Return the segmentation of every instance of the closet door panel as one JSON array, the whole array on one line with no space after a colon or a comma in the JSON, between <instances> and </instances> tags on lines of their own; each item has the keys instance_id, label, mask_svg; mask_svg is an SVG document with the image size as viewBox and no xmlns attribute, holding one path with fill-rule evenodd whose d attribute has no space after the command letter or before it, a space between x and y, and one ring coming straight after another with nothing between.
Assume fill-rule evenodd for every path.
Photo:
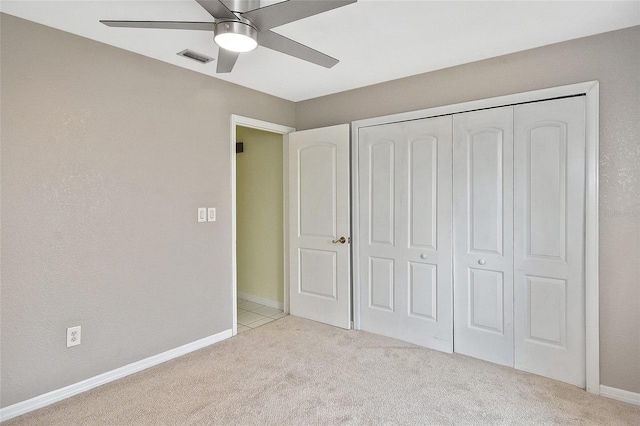
<instances>
[{"instance_id":1,"label":"closet door panel","mask_svg":"<svg viewBox=\"0 0 640 426\"><path fill-rule=\"evenodd\" d=\"M504 333L504 274L500 271L482 270L474 268L468 268L469 320L469 326L480 330L498 333L501 335Z\"/></svg>"},{"instance_id":2,"label":"closet door panel","mask_svg":"<svg viewBox=\"0 0 640 426\"><path fill-rule=\"evenodd\" d=\"M584 240L585 140L584 97L577 97L522 105L515 108L515 191L516 197L515 220L515 248L514 253L516 316L515 341L515 368L585 387Z\"/></svg>"},{"instance_id":3,"label":"closet door panel","mask_svg":"<svg viewBox=\"0 0 640 426\"><path fill-rule=\"evenodd\" d=\"M527 257L552 258L559 260L564 260L566 251L566 184L567 142L566 138L567 128L565 123L551 123L547 122L533 127L529 130L527 135L519 135L527 138L526 145L526 153L518 153L525 156L524 161L528 171L526 178L526 187L517 189L529 192L525 195L528 208L526 214L525 224L528 242ZM530 208L534 206L544 206L544 208Z\"/></svg>"},{"instance_id":4,"label":"closet door panel","mask_svg":"<svg viewBox=\"0 0 640 426\"><path fill-rule=\"evenodd\" d=\"M453 151L454 267L454 351L504 365L513 366L513 154L513 107L505 107L454 115Z\"/></svg>"},{"instance_id":5,"label":"closet door panel","mask_svg":"<svg viewBox=\"0 0 640 426\"><path fill-rule=\"evenodd\" d=\"M528 302L528 312L524 313L529 331L527 338L531 340L556 346L565 347L566 339L567 302L566 297L567 284L566 280L525 275L525 298ZM515 350L519 353L519 347Z\"/></svg>"},{"instance_id":6,"label":"closet door panel","mask_svg":"<svg viewBox=\"0 0 640 426\"><path fill-rule=\"evenodd\" d=\"M398 227L406 237L403 241L403 249L400 253L403 271L407 274L403 285L406 289L407 304L404 313L404 318L399 325L414 342L429 347L449 352L453 351L452 292L451 191L452 169L452 117L440 117L401 123L405 143L403 167L404 174L397 179L405 184L398 186L401 209L399 216Z\"/></svg>"},{"instance_id":7,"label":"closet door panel","mask_svg":"<svg viewBox=\"0 0 640 426\"><path fill-rule=\"evenodd\" d=\"M369 202L368 209L370 213L370 244L394 245L395 223L395 142L384 138L367 147L369 151L367 154L369 174L368 198Z\"/></svg>"},{"instance_id":8,"label":"closet door panel","mask_svg":"<svg viewBox=\"0 0 640 426\"><path fill-rule=\"evenodd\" d=\"M376 128L360 129L358 153L359 193L359 213L360 217L358 234L359 242L359 261L360 283L354 284L360 286L360 317L361 329L376 332L383 325L390 324L398 311L397 300L398 260L396 254L398 248L396 190L396 171L398 167L399 132L392 127L385 126L381 131L372 131Z\"/></svg>"},{"instance_id":9,"label":"closet door panel","mask_svg":"<svg viewBox=\"0 0 640 426\"><path fill-rule=\"evenodd\" d=\"M361 284L360 325L362 329L448 352L452 352L451 229L451 117L434 118L376 126L360 129L358 150L360 223L359 236L359 261Z\"/></svg>"},{"instance_id":10,"label":"closet door panel","mask_svg":"<svg viewBox=\"0 0 640 426\"><path fill-rule=\"evenodd\" d=\"M409 274L409 316L416 316L437 321L437 265L414 262L409 262L410 273Z\"/></svg>"},{"instance_id":11,"label":"closet door panel","mask_svg":"<svg viewBox=\"0 0 640 426\"><path fill-rule=\"evenodd\" d=\"M438 139L432 136L410 141L409 154L409 223L410 246L416 248L427 248L435 250L437 245L437 210L438 180L437 176L438 168Z\"/></svg>"},{"instance_id":12,"label":"closet door panel","mask_svg":"<svg viewBox=\"0 0 640 426\"><path fill-rule=\"evenodd\" d=\"M476 131L469 133L465 141L465 149L467 153L466 164L466 174L468 182L466 187L470 222L468 253L488 253L503 254L503 190L504 186L502 164L503 166L504 136L502 129L490 128L482 128Z\"/></svg>"},{"instance_id":13,"label":"closet door panel","mask_svg":"<svg viewBox=\"0 0 640 426\"><path fill-rule=\"evenodd\" d=\"M383 310L391 312L395 311L394 294L395 281L394 266L394 260L385 258L369 256L369 272L368 276L369 286L369 307Z\"/></svg>"}]
</instances>

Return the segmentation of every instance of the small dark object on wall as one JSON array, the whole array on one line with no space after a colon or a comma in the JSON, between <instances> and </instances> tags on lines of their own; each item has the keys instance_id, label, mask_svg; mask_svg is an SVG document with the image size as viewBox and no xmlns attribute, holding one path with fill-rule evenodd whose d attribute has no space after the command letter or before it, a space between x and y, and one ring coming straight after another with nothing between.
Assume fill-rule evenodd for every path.
<instances>
[{"instance_id":1,"label":"small dark object on wall","mask_svg":"<svg viewBox=\"0 0 640 426\"><path fill-rule=\"evenodd\" d=\"M236 153L240 153L244 152L244 146L243 142L237 142L236 145Z\"/></svg>"}]
</instances>

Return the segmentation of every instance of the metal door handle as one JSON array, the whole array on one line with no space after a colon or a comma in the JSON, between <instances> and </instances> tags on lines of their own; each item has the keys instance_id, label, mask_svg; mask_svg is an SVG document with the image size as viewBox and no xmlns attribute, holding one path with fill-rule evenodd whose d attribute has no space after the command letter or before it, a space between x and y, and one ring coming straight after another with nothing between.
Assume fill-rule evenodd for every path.
<instances>
[{"instance_id":1,"label":"metal door handle","mask_svg":"<svg viewBox=\"0 0 640 426\"><path fill-rule=\"evenodd\" d=\"M340 236L340 238L336 240L332 240L332 243L338 243L345 244L347 240L346 239L343 235L341 238Z\"/></svg>"}]
</instances>

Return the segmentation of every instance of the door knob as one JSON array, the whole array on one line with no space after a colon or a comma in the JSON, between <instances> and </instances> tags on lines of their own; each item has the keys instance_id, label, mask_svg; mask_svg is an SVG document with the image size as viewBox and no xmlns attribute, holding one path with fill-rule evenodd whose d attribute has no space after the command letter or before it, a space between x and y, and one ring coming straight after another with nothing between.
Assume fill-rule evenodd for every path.
<instances>
[{"instance_id":1,"label":"door knob","mask_svg":"<svg viewBox=\"0 0 640 426\"><path fill-rule=\"evenodd\" d=\"M481 265L485 265L486 262L485 259L482 258L478 260L478 264Z\"/></svg>"},{"instance_id":2,"label":"door knob","mask_svg":"<svg viewBox=\"0 0 640 426\"><path fill-rule=\"evenodd\" d=\"M340 238L336 240L332 240L333 243L338 243L345 244L346 242L346 238L343 236L341 237Z\"/></svg>"},{"instance_id":3,"label":"door knob","mask_svg":"<svg viewBox=\"0 0 640 426\"><path fill-rule=\"evenodd\" d=\"M420 256L421 259L427 259L427 257L428 257L426 253L422 253Z\"/></svg>"}]
</instances>

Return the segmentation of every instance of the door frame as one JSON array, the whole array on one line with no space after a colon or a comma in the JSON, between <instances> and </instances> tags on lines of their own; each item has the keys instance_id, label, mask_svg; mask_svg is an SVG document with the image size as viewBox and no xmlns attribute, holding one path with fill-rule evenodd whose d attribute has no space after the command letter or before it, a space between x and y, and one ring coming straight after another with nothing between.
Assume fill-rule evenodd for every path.
<instances>
[{"instance_id":1,"label":"door frame","mask_svg":"<svg viewBox=\"0 0 640 426\"><path fill-rule=\"evenodd\" d=\"M352 229L359 229L358 135L360 128L392 123L466 112L470 111L578 95L585 95L586 148L585 229L585 346L586 390L591 393L600 395L599 338L599 278L598 274L599 244L599 215L598 211L599 199L598 177L599 173L599 81L590 81L580 83L484 99L367 119L352 121L352 134ZM360 301L359 248L358 238L353 238L352 252L353 260L353 305L354 327L360 330Z\"/></svg>"},{"instance_id":2,"label":"door frame","mask_svg":"<svg viewBox=\"0 0 640 426\"><path fill-rule=\"evenodd\" d=\"M230 143L231 185L231 211L232 233L231 251L232 273L232 335L236 336L237 332L237 212L236 139L236 126L240 126L283 135L283 225L284 237L283 241L284 259L284 298L283 309L284 313L289 313L289 283L288 234L288 134L296 130L295 128L237 115L231 114Z\"/></svg>"}]
</instances>

